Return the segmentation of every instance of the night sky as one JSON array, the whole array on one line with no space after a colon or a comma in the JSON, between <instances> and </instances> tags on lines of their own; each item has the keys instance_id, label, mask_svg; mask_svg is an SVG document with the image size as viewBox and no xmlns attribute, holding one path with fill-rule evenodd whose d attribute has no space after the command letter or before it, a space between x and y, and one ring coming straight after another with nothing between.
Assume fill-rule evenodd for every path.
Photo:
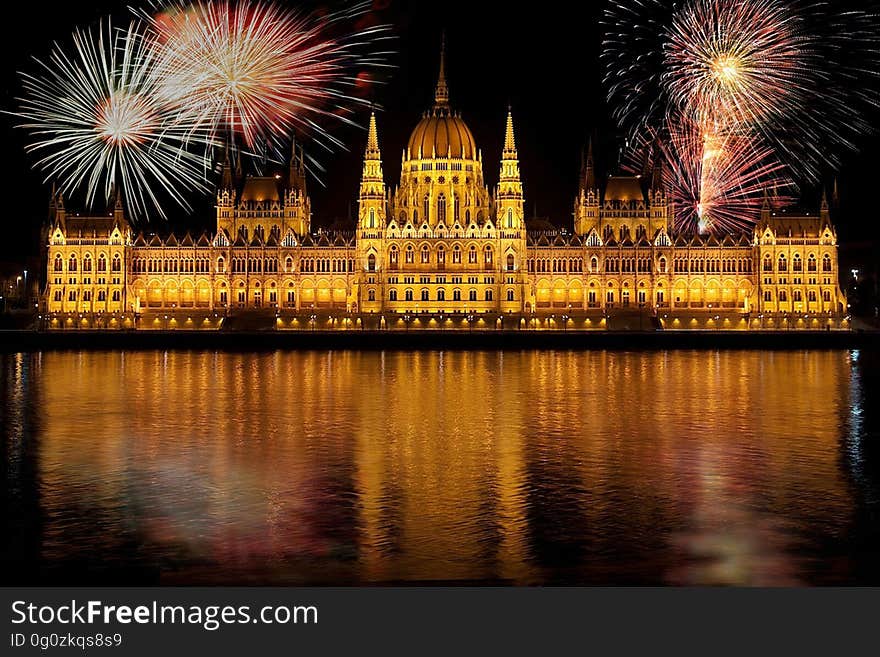
<instances>
[{"instance_id":1,"label":"night sky","mask_svg":"<svg viewBox=\"0 0 880 657\"><path fill-rule=\"evenodd\" d=\"M536 214L560 225L570 224L582 150L591 134L597 135L599 168L614 171L619 140L607 116L599 62L601 2L544 2L519 9L512 2L446 0L442 2L375 0L373 20L393 24L396 36L394 66L383 85L375 87L372 98L383 107L378 119L387 182L392 186L399 180L401 152L420 115L431 106L437 71L441 32L447 31L447 72L453 109L462 113L483 152L487 184L495 187L507 105L513 108L526 195L527 216ZM19 2L14 29L8 25L2 44L1 110L13 111L20 86L17 70L36 70L30 56L45 58L54 39L68 44L73 27L96 24L103 16L112 15L116 24L127 23L131 15L127 7L138 1L93 0L88 3ZM0 115L7 161L4 239L0 243L0 261L17 262L37 250L37 231L47 212L49 191L31 169L32 159L23 152L25 135L12 127L16 119ZM835 218L843 242L876 250L877 137L864 137L860 154L849 157L840 177L842 207ZM326 187L311 181L314 225L326 225L355 211L365 131L331 125L350 150L320 155ZM198 209L195 217L174 217L174 227L210 228L213 220L212 199L194 200ZM804 190L807 204L818 204L818 190ZM152 230L167 231L168 225L155 219ZM368 118L366 110L358 119L365 124Z\"/></svg>"}]
</instances>

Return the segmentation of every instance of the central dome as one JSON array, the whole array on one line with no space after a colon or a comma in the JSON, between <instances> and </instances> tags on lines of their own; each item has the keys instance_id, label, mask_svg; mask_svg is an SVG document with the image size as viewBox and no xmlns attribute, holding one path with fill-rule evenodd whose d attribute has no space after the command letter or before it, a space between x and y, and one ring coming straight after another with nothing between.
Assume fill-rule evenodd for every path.
<instances>
[{"instance_id":1,"label":"central dome","mask_svg":"<svg viewBox=\"0 0 880 657\"><path fill-rule=\"evenodd\" d=\"M408 159L426 159L436 157L440 158L475 159L477 151L474 138L470 130L460 116L435 110L432 114L424 117L415 128L410 137L408 144Z\"/></svg>"},{"instance_id":2,"label":"central dome","mask_svg":"<svg viewBox=\"0 0 880 657\"><path fill-rule=\"evenodd\" d=\"M454 158L472 160L476 159L477 151L473 135L460 116L450 110L448 88L445 75L445 38L441 50L440 71L435 93L435 101L433 111L423 117L412 133L408 142L407 159Z\"/></svg>"}]
</instances>

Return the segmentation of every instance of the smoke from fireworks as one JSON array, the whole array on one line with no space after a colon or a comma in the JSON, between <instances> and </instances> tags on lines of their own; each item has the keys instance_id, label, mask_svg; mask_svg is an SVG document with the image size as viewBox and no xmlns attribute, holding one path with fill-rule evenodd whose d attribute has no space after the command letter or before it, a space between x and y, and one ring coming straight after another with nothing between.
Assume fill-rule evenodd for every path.
<instances>
[{"instance_id":1,"label":"smoke from fireworks","mask_svg":"<svg viewBox=\"0 0 880 657\"><path fill-rule=\"evenodd\" d=\"M752 151L766 155L755 162L753 171L762 171L767 157L775 157L781 165L765 172L767 186L778 184L783 164L788 175L816 183L827 169L839 166L841 154L854 148L856 137L870 129L867 118L880 100L877 82L880 75L880 32L875 14L862 9L809 0L641 0L637 2L612 2L605 13L606 35L603 54L610 99L620 126L639 144L643 134L663 133L673 121L690 121L694 126L674 128L669 132L701 132L701 147L672 148L692 161L671 167L682 172L702 172L686 179L691 188L687 197L702 198L703 226L729 225L734 214L743 228L756 221L757 198L744 206L731 202L725 207L711 200L717 187L744 190L731 198L741 198L746 191L763 195L758 186L743 183L741 163L727 161L734 151L714 148L719 143L737 143L745 138ZM725 221L713 222L711 214L728 213ZM734 177L722 182L722 174ZM674 186L683 189L684 179Z\"/></svg>"},{"instance_id":2,"label":"smoke from fireworks","mask_svg":"<svg viewBox=\"0 0 880 657\"><path fill-rule=\"evenodd\" d=\"M41 62L42 74L23 76L24 97L20 99L20 115L25 121L19 126L31 132L32 140L26 150L38 156L36 165L66 193L84 190L87 204L108 200L114 187L120 190L125 204L136 217L154 209L164 216L159 188L183 207L187 207L185 192L206 190L203 158L188 149L195 143L200 143L203 152L208 143L200 133L184 123L157 98L153 55L134 23L126 30L114 29L109 23L95 30L79 30L73 36L74 52L56 45L47 62Z\"/></svg>"}]
</instances>

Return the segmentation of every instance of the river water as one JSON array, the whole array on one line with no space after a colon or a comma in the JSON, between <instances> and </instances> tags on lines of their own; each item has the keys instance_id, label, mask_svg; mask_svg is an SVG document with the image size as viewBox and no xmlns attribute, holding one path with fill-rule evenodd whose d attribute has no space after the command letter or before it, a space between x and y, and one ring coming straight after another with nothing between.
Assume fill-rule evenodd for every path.
<instances>
[{"instance_id":1,"label":"river water","mask_svg":"<svg viewBox=\"0 0 880 657\"><path fill-rule=\"evenodd\" d=\"M880 584L880 352L853 351L487 352L231 352L135 351L8 354L0 356L0 407L5 467L3 569L6 584L590 584L749 585Z\"/></svg>"}]
</instances>

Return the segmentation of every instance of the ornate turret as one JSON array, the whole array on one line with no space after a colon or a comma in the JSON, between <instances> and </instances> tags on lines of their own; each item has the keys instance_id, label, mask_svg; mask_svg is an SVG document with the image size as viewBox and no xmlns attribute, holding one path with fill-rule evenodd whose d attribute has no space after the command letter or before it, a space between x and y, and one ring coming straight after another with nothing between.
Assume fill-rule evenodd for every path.
<instances>
[{"instance_id":1,"label":"ornate turret","mask_svg":"<svg viewBox=\"0 0 880 657\"><path fill-rule=\"evenodd\" d=\"M359 212L358 221L359 229L363 231L375 231L385 227L385 188L375 112L371 112L367 143L365 151L359 198Z\"/></svg>"},{"instance_id":2,"label":"ornate turret","mask_svg":"<svg viewBox=\"0 0 880 657\"><path fill-rule=\"evenodd\" d=\"M589 141L586 157L582 159L581 172L578 195L575 201L574 218L574 230L577 235L586 235L590 230L598 225L600 196L596 177L592 137Z\"/></svg>"},{"instance_id":3,"label":"ornate turret","mask_svg":"<svg viewBox=\"0 0 880 657\"><path fill-rule=\"evenodd\" d=\"M288 170L287 186L284 204L284 212L286 228L291 229L298 235L306 235L310 229L311 212L310 199L308 195L306 183L307 177L303 147L292 138L291 155Z\"/></svg>"},{"instance_id":4,"label":"ornate turret","mask_svg":"<svg viewBox=\"0 0 880 657\"><path fill-rule=\"evenodd\" d=\"M512 113L509 109L507 119L505 137L500 170L499 182L496 193L496 205L497 225L506 230L519 230L523 227L524 217L523 186L521 180L513 123Z\"/></svg>"}]
</instances>

